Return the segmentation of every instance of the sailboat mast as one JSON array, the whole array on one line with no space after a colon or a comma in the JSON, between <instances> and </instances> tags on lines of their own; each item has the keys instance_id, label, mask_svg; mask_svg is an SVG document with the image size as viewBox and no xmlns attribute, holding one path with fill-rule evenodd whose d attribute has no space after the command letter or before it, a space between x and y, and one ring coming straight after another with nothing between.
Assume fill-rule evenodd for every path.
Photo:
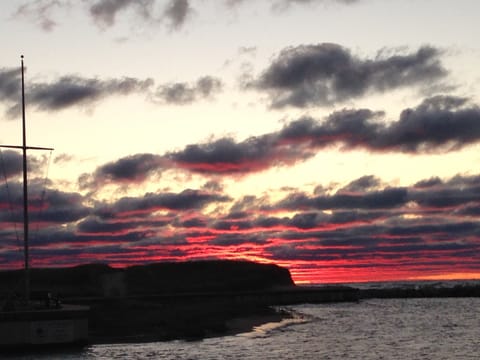
<instances>
[{"instance_id":1,"label":"sailboat mast","mask_svg":"<svg viewBox=\"0 0 480 360\"><path fill-rule=\"evenodd\" d=\"M30 300L30 272L29 249L29 222L28 199L28 177L27 150L47 150L52 151L55 149L51 148L32 146L27 146L26 136L25 101L24 71L24 66L23 55L21 55L21 84L22 106L22 131L23 143L21 146L17 145L4 145L0 144L0 148L4 148L21 149L23 153L23 198L24 220L23 218L24 226L24 263L25 285L25 296L27 301Z\"/></svg>"},{"instance_id":2,"label":"sailboat mast","mask_svg":"<svg viewBox=\"0 0 480 360\"><path fill-rule=\"evenodd\" d=\"M30 275L29 252L29 227L28 204L28 195L27 150L26 134L25 103L24 76L24 68L23 55L21 55L21 76L22 84L21 82L22 100L22 130L23 144L22 148L23 154L23 191L24 223L24 261L25 283L25 293L26 301L30 301Z\"/></svg>"}]
</instances>

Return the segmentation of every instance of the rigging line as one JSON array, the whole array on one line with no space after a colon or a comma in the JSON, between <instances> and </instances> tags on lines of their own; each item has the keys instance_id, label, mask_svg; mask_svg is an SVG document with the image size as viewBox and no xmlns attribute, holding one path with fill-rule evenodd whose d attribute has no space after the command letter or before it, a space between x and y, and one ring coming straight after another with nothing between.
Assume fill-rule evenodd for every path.
<instances>
[{"instance_id":1,"label":"rigging line","mask_svg":"<svg viewBox=\"0 0 480 360\"><path fill-rule=\"evenodd\" d=\"M40 208L39 215L39 219L41 219L44 211L44 207L43 207L45 200L46 192L46 188L48 179L52 156L53 150L50 149L47 165L45 173L45 176L43 180L43 184L41 194L40 205L39 203ZM37 225L35 229L34 233L32 237L34 239L39 232L39 222L37 222Z\"/></svg>"}]
</instances>

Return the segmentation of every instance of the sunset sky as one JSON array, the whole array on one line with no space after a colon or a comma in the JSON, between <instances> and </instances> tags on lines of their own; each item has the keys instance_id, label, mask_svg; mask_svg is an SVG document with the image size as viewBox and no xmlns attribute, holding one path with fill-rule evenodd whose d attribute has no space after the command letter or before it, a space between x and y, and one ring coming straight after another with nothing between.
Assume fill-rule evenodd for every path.
<instances>
[{"instance_id":1,"label":"sunset sky","mask_svg":"<svg viewBox=\"0 0 480 360\"><path fill-rule=\"evenodd\" d=\"M0 68L0 144L21 145L20 54L25 55L28 140L30 146L52 147L56 150L29 152L32 265L38 267L103 262L116 266L154 262L214 259L243 259L286 266L297 283L313 283L480 277L480 33L478 0L59 0L13 1L2 3L0 29L2 49ZM21 152L2 148L0 162L0 269L22 267Z\"/></svg>"}]
</instances>

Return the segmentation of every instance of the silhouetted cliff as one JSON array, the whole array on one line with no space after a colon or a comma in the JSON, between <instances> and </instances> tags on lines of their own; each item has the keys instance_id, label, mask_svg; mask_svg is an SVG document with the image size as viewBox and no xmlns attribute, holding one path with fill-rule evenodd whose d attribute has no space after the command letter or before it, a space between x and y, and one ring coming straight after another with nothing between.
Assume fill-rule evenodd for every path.
<instances>
[{"instance_id":1,"label":"silhouetted cliff","mask_svg":"<svg viewBox=\"0 0 480 360\"><path fill-rule=\"evenodd\" d=\"M172 263L160 263L142 266L134 266L126 269L125 275L129 293L133 294L203 292L227 292L251 290L263 290L294 285L288 270L272 264L261 264L243 261L198 261L194 262Z\"/></svg>"},{"instance_id":2,"label":"silhouetted cliff","mask_svg":"<svg viewBox=\"0 0 480 360\"><path fill-rule=\"evenodd\" d=\"M218 260L216 261L201 261L174 263L160 263L117 269L101 264L91 264L65 268L31 269L31 287L33 292L43 292L48 291L61 294L64 298L73 297L106 296L141 295L157 295L177 293L228 292L258 290L265 290L283 287L290 287L294 285L288 270L272 264L262 264L244 261L230 261ZM0 295L14 291L21 293L23 289L23 271L2 271L0 275Z\"/></svg>"}]
</instances>

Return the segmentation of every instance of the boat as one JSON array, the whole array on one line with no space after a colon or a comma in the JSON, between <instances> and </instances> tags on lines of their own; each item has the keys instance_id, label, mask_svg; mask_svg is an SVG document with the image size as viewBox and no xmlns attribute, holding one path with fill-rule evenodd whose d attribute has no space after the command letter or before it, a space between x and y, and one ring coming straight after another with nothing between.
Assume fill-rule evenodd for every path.
<instances>
[{"instance_id":1,"label":"boat","mask_svg":"<svg viewBox=\"0 0 480 360\"><path fill-rule=\"evenodd\" d=\"M88 306L62 304L59 298L52 297L50 293L46 293L43 299L32 299L30 284L29 226L27 159L27 150L53 150L52 148L28 146L26 139L25 101L24 68L24 59L22 54L21 59L21 92L22 114L22 129L23 145L0 145L0 147L23 150L23 228L24 232L23 247L24 264L23 268L24 278L24 289L23 298L12 295L0 300L0 350L25 350L45 348L84 345L88 343L88 316L89 310Z\"/></svg>"}]
</instances>

